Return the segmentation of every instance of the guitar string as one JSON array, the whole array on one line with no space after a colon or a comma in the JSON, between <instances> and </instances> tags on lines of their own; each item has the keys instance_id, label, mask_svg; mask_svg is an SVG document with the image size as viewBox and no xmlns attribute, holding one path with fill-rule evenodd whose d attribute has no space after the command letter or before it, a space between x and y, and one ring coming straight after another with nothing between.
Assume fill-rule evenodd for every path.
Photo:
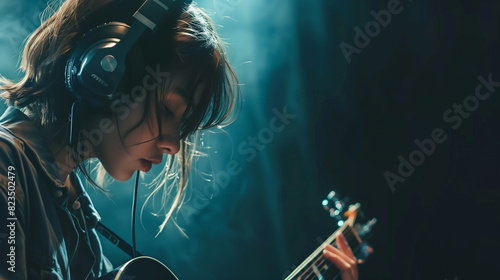
<instances>
[{"instance_id":1,"label":"guitar string","mask_svg":"<svg viewBox=\"0 0 500 280\"><path fill-rule=\"evenodd\" d=\"M319 267L317 264L313 270L313 271L306 275L304 278L301 275L299 279L307 280L312 279L323 279L320 277L323 277L323 272L329 270L327 269L331 269L331 266L329 266L324 262L329 262L329 260L322 256L317 260L321 260ZM337 272L340 273L340 271Z\"/></svg>"},{"instance_id":2,"label":"guitar string","mask_svg":"<svg viewBox=\"0 0 500 280\"><path fill-rule=\"evenodd\" d=\"M344 223L344 224L332 234L311 254L291 273L287 276L285 280L301 279L304 273L300 274L308 265L313 260L322 252L324 247L323 245L327 244L331 245L337 236L338 232L346 232L343 236L348 235L349 230L348 232L347 228L351 229L358 240L359 238L353 228L349 224ZM357 203L352 207L354 207L353 211L357 210L361 204ZM355 248L359 250L359 245ZM319 260L315 260L314 263L315 263ZM309 269L309 268L305 270L307 271Z\"/></svg>"},{"instance_id":3,"label":"guitar string","mask_svg":"<svg viewBox=\"0 0 500 280\"><path fill-rule=\"evenodd\" d=\"M306 276L305 278L299 278L302 279L306 280L313 279L320 279L320 276L323 277L322 274L323 271L325 271L330 268L327 264L324 265L316 269L316 271L313 271L314 274L311 273ZM320 258L323 258L322 263L326 261L327 259L323 257ZM313 278L308 278L311 277Z\"/></svg>"},{"instance_id":4,"label":"guitar string","mask_svg":"<svg viewBox=\"0 0 500 280\"><path fill-rule=\"evenodd\" d=\"M338 230L329 237L328 237L326 241L313 252L299 267L286 278L289 279L297 279L295 278L298 274L300 278L301 277L311 268L307 268L307 267L310 263L315 264L311 262L316 258L322 253L323 249L323 245L328 244L332 244L336 238L337 231L342 230L343 230L345 235L350 236L349 230L346 229L350 227L346 227L338 229Z\"/></svg>"},{"instance_id":5,"label":"guitar string","mask_svg":"<svg viewBox=\"0 0 500 280\"><path fill-rule=\"evenodd\" d=\"M312 266L317 264L318 261L321 261L320 265L324 262L325 258L324 257L322 261L321 259L323 256L322 254L318 254L317 259L308 266L310 267L305 268L304 272L308 272L307 271L312 269ZM352 235L352 232L350 231L350 227L347 227L343 233L344 236L348 241ZM337 240L336 238L330 242L329 241L330 245L334 245L332 244ZM323 250L322 249L320 253L322 253Z\"/></svg>"},{"instance_id":6,"label":"guitar string","mask_svg":"<svg viewBox=\"0 0 500 280\"><path fill-rule=\"evenodd\" d=\"M286 280L290 280L295 278L300 273L311 263L313 259L317 257L323 250L324 245L328 244L332 244L335 239L338 232L346 231L346 227L351 227L346 224L343 225L343 226L338 229L332 234L311 254L288 276L287 276Z\"/></svg>"},{"instance_id":7,"label":"guitar string","mask_svg":"<svg viewBox=\"0 0 500 280\"><path fill-rule=\"evenodd\" d=\"M303 272L299 275L299 279L303 279L301 278L308 279L312 274L313 278L317 275L317 273L319 268L319 273L320 272L326 269L323 265L324 264L326 259L324 258L322 254L319 254L324 250L322 250L318 252L317 256L314 257L313 260L308 267L303 268ZM350 238L350 232L349 232L347 227L344 233L343 233L346 238ZM336 238L329 242L330 246L336 239Z\"/></svg>"},{"instance_id":8,"label":"guitar string","mask_svg":"<svg viewBox=\"0 0 500 280\"><path fill-rule=\"evenodd\" d=\"M300 277L304 277L303 276L305 273L310 272L302 279L306 280L311 279L315 279L315 277L319 278L318 276L324 271L326 271L329 267L329 266L325 264L329 260L322 255L319 255L315 261L304 271ZM350 237L350 235L349 234L345 234L346 239Z\"/></svg>"},{"instance_id":9,"label":"guitar string","mask_svg":"<svg viewBox=\"0 0 500 280\"><path fill-rule=\"evenodd\" d=\"M329 266L324 262L330 262L326 257L322 256L318 258L318 261L322 261L320 262L320 266L317 266L314 270L314 267L312 273L310 273L303 278L298 278L301 279L307 280L312 279L324 279L322 273L327 270L331 268L331 266ZM340 274L340 270L336 272L338 273L334 279L337 279Z\"/></svg>"},{"instance_id":10,"label":"guitar string","mask_svg":"<svg viewBox=\"0 0 500 280\"><path fill-rule=\"evenodd\" d=\"M329 269L331 267L326 264L319 270L321 278L322 276L322 271L325 270L325 271ZM327 263L330 262L326 257L322 256L317 260L321 259L321 266L326 260ZM354 236L354 238L356 237L354 233L350 234L346 234L345 237L346 237L348 244L350 236ZM339 269L335 267L337 269L337 273L333 280L335 280L339 278L340 274L341 273ZM357 252L361 244L357 244L356 247L352 248L353 253ZM317 278L320 279L320 277ZM307 278L305 279L307 280ZM314 277L313 278L314 280Z\"/></svg>"},{"instance_id":11,"label":"guitar string","mask_svg":"<svg viewBox=\"0 0 500 280\"><path fill-rule=\"evenodd\" d=\"M306 268L304 272L299 276L299 278L301 277L310 270L310 272L306 275L304 280L308 280L310 276L315 277L316 277L318 272L321 274L322 270L326 270L330 267L324 263L329 259L326 258L322 255L318 255L316 261L312 262L310 266ZM349 243L349 241L350 237L355 235L352 232L350 227L346 227L345 231L343 233L344 237L345 237L347 242ZM336 242L336 238L330 243L331 246L335 240Z\"/></svg>"},{"instance_id":12,"label":"guitar string","mask_svg":"<svg viewBox=\"0 0 500 280\"><path fill-rule=\"evenodd\" d=\"M322 272L327 270L327 269L331 267L324 263L330 261L325 257L323 255L319 255L317 259L302 275L308 270L312 270L305 278L304 280L313 279L317 278L318 279L322 279L318 276L322 276ZM351 227L347 227L345 232L344 235L346 238L346 242L347 240L348 244L354 234L350 231ZM308 278L311 276L313 278ZM320 262L317 264L315 263ZM316 269L313 268L316 267Z\"/></svg>"}]
</instances>

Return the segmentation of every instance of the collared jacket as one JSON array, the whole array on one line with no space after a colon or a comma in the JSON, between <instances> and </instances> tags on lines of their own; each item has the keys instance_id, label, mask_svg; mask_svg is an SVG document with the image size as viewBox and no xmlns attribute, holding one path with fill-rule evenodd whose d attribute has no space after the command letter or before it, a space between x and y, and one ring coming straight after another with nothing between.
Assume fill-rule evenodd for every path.
<instances>
[{"instance_id":1,"label":"collared jacket","mask_svg":"<svg viewBox=\"0 0 500 280\"><path fill-rule=\"evenodd\" d=\"M110 262L104 257L99 239L94 228L100 218L86 193L79 198L79 207L68 207L68 187L64 182L57 167L56 161L38 127L21 111L14 107L9 107L0 118L0 261L0 279L44 279L59 280L90 279L101 276L112 269ZM82 181L72 172L70 176L72 184L78 184L82 187Z\"/></svg>"}]
</instances>

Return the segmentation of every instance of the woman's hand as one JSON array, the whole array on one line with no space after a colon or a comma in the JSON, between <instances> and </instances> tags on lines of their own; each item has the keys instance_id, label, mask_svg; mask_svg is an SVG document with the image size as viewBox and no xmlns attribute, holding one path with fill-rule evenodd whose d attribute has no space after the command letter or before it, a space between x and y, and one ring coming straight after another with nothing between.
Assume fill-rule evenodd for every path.
<instances>
[{"instance_id":1,"label":"woman's hand","mask_svg":"<svg viewBox=\"0 0 500 280\"><path fill-rule=\"evenodd\" d=\"M331 245L327 245L324 250L323 255L329 260L335 264L340 271L343 280L358 280L357 260L354 256L351 249L347 243L343 235L340 233L336 240L336 242L338 249Z\"/></svg>"}]
</instances>

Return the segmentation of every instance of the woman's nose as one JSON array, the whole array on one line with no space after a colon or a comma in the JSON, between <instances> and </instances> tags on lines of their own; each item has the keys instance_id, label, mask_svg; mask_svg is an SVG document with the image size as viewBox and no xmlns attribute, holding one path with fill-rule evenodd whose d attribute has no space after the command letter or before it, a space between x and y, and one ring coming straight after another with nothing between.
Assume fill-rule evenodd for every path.
<instances>
[{"instance_id":1,"label":"woman's nose","mask_svg":"<svg viewBox=\"0 0 500 280\"><path fill-rule=\"evenodd\" d=\"M164 153L173 154L171 155L178 153L180 149L180 141L178 136L162 136L158 142L158 146L161 152Z\"/></svg>"}]
</instances>

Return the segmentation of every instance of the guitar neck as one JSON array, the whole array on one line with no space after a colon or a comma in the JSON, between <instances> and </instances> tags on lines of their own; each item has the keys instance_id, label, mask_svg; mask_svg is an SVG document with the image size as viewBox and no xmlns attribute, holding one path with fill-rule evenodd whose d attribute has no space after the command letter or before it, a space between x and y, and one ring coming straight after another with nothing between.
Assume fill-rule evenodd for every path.
<instances>
[{"instance_id":1,"label":"guitar neck","mask_svg":"<svg viewBox=\"0 0 500 280\"><path fill-rule=\"evenodd\" d=\"M362 242L361 240L353 228L349 224L345 224L337 230L326 240L303 262L284 280L309 280L314 279L323 280L340 279L340 272L331 262L322 255L324 247L329 244L333 245L339 232L343 232L342 233L355 254L358 250Z\"/></svg>"}]
</instances>

